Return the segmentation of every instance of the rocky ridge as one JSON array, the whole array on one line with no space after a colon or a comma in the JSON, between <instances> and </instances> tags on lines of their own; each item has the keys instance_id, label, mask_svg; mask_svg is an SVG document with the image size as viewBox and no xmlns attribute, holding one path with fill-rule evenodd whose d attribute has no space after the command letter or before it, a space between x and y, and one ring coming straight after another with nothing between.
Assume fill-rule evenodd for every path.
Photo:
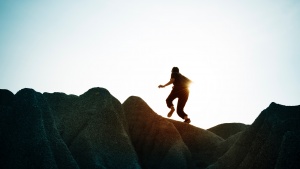
<instances>
[{"instance_id":1,"label":"rocky ridge","mask_svg":"<svg viewBox=\"0 0 300 169\"><path fill-rule=\"evenodd\" d=\"M230 124L222 124L210 129L206 130L191 125L161 117L152 110L143 99L132 95L122 104L105 89L96 87L91 89L79 96L60 93L39 93L32 89L23 89L15 94L7 90L0 90L0 168L52 168L76 168L80 169L103 168L138 168L163 168L182 169L186 168L211 169L265 169L270 168L283 169L290 169L299 168L300 164L300 123L300 106L285 106L273 103L261 113L253 123L248 126L236 123Z\"/></svg>"}]
</instances>

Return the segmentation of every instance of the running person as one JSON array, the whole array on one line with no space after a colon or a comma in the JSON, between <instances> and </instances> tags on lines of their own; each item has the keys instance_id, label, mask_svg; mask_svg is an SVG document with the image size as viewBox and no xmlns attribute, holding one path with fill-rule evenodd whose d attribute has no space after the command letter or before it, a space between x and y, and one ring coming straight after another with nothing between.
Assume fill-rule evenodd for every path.
<instances>
[{"instance_id":1,"label":"running person","mask_svg":"<svg viewBox=\"0 0 300 169\"><path fill-rule=\"evenodd\" d=\"M167 106L171 109L167 116L170 118L175 110L173 103L172 103L174 99L178 98L177 108L177 112L178 116L185 120L184 121L184 122L189 123L192 121L189 119L187 114L183 110L188 99L189 95L189 91L188 86L191 81L187 78L181 74L179 72L179 68L177 67L173 67L172 69L171 78L169 82L164 85L160 85L157 87L162 88L163 88L171 84L173 84L173 88L166 100Z\"/></svg>"}]
</instances>

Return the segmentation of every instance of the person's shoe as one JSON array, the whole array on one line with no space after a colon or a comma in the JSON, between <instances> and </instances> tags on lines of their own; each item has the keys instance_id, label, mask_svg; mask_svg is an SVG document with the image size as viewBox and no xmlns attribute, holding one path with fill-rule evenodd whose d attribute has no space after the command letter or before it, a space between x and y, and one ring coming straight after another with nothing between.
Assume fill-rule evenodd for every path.
<instances>
[{"instance_id":1,"label":"person's shoe","mask_svg":"<svg viewBox=\"0 0 300 169\"><path fill-rule=\"evenodd\" d=\"M184 121L184 122L189 124L191 121L189 118Z\"/></svg>"},{"instance_id":2,"label":"person's shoe","mask_svg":"<svg viewBox=\"0 0 300 169\"><path fill-rule=\"evenodd\" d=\"M171 107L171 109L167 116L168 117L170 118L175 110L174 107Z\"/></svg>"}]
</instances>

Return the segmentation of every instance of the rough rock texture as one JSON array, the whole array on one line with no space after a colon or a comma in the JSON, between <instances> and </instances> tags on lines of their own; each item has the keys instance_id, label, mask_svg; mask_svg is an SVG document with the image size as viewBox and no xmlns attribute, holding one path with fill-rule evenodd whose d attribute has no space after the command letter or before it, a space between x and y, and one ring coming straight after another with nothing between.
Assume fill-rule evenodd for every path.
<instances>
[{"instance_id":1,"label":"rough rock texture","mask_svg":"<svg viewBox=\"0 0 300 169\"><path fill-rule=\"evenodd\" d=\"M201 129L188 124L164 118L158 115L140 97L130 97L122 104L105 89L101 88L92 88L80 96L68 95L61 93L46 93L42 94L31 89L23 89L15 94L7 90L0 90L0 169L7 169L47 168L74 169L112 168L137 169L141 168L150 169L157 169L161 168L168 169L180 168L217 169L295 169L300 167L300 106L284 106L273 103L259 115L252 125L248 127L243 125L229 124L222 124L208 130Z\"/></svg>"},{"instance_id":2,"label":"rough rock texture","mask_svg":"<svg viewBox=\"0 0 300 169\"><path fill-rule=\"evenodd\" d=\"M182 122L171 120L170 120L174 125L180 134L184 142L187 146L192 155L193 164L198 168L201 169L206 167L213 162L217 160L216 156L215 155L215 151L217 151L217 147L225 140L220 137L209 131L192 126Z\"/></svg>"},{"instance_id":3,"label":"rough rock texture","mask_svg":"<svg viewBox=\"0 0 300 169\"><path fill-rule=\"evenodd\" d=\"M23 89L14 96L6 92L8 91L0 91L1 101L0 105L1 133L0 147L1 151L1 168L53 168L79 168L71 153L59 134L56 129L52 114L47 102L42 94L38 93L31 89ZM8 97L9 101L5 103L3 97Z\"/></svg>"},{"instance_id":4,"label":"rough rock texture","mask_svg":"<svg viewBox=\"0 0 300 169\"><path fill-rule=\"evenodd\" d=\"M24 89L20 91L15 95L10 104L3 105L1 100L1 108L0 119L6 119L1 122L1 168L86 168L139 168L138 160L127 132L127 128L121 104L118 100L111 96L107 90L100 88L93 88L79 97L75 96L69 96L61 93L47 94L41 94L31 89ZM12 98L13 96L2 90L0 96L3 101L2 96Z\"/></svg>"},{"instance_id":5,"label":"rough rock texture","mask_svg":"<svg viewBox=\"0 0 300 169\"><path fill-rule=\"evenodd\" d=\"M241 132L237 133L236 134L231 136L222 142L217 146L216 151L213 152L213 156L214 158L212 159L217 159L224 155L231 147L239 138L240 136L243 132L242 130Z\"/></svg>"},{"instance_id":6,"label":"rough rock texture","mask_svg":"<svg viewBox=\"0 0 300 169\"><path fill-rule=\"evenodd\" d=\"M223 139L216 135L206 130L200 129L188 124L172 120L168 120L158 115L139 97L130 97L123 103L124 111L125 111L129 127L129 132L134 146L140 160L141 166L144 168L176 168L180 169L189 168L203 168L213 161L212 157L212 153L216 147Z\"/></svg>"},{"instance_id":7,"label":"rough rock texture","mask_svg":"<svg viewBox=\"0 0 300 169\"><path fill-rule=\"evenodd\" d=\"M223 123L225 124L220 124L214 127L207 129L210 131L216 134L224 139L226 139L235 134L239 132L244 131L247 127L248 129L248 125L246 125L242 123Z\"/></svg>"},{"instance_id":8,"label":"rough rock texture","mask_svg":"<svg viewBox=\"0 0 300 169\"><path fill-rule=\"evenodd\" d=\"M244 131L226 153L215 163L208 167L208 169L258 169L266 169L281 168L290 169L299 168L300 153L299 141L298 143L300 126L299 122L300 118L300 106L284 106L273 103L263 111L249 128Z\"/></svg>"},{"instance_id":9,"label":"rough rock texture","mask_svg":"<svg viewBox=\"0 0 300 169\"><path fill-rule=\"evenodd\" d=\"M127 133L128 128L122 108L121 103L116 99L105 89L97 88L93 88L77 98L73 96L68 96L60 93L48 94L44 94L52 108L58 122L58 128L62 136L80 167L81 168L120 168L118 167L127 168L139 168L137 159L129 137ZM59 103L56 99L60 99ZM67 107L63 105L68 105Z\"/></svg>"}]
</instances>

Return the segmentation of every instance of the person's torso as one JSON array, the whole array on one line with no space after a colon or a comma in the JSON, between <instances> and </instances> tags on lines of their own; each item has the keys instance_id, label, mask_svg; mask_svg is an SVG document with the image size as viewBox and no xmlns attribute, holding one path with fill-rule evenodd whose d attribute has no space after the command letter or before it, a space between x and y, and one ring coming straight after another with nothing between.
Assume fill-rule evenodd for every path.
<instances>
[{"instance_id":1,"label":"person's torso","mask_svg":"<svg viewBox=\"0 0 300 169\"><path fill-rule=\"evenodd\" d=\"M188 88L188 84L190 80L181 74L179 73L172 73L171 76L171 78L174 78L173 87L173 89L181 89Z\"/></svg>"}]
</instances>

